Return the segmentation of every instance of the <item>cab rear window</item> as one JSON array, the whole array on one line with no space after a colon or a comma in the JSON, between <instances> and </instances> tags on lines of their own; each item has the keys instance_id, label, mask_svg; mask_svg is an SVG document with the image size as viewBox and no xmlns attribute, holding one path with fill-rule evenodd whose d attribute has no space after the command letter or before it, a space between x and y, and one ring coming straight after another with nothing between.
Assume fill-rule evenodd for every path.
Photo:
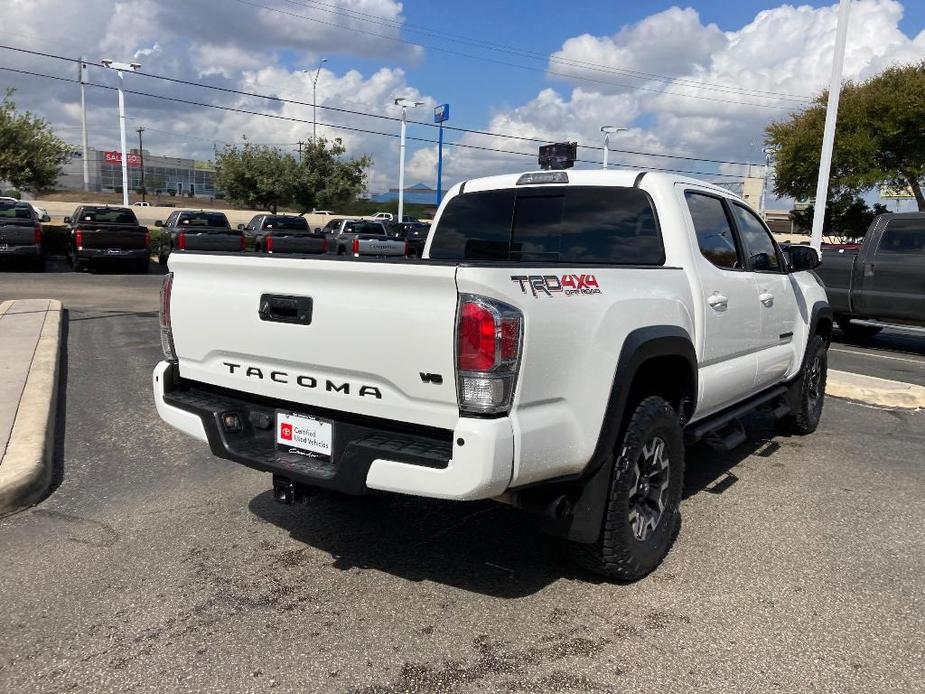
<instances>
[{"instance_id":1,"label":"cab rear window","mask_svg":"<svg viewBox=\"0 0 925 694\"><path fill-rule=\"evenodd\" d=\"M589 186L550 187L525 190L513 189L466 193L451 200L442 214L434 234L429 256L440 259L514 261L529 263L543 263L639 265L660 265L664 263L664 250L656 216L648 196L637 188Z\"/></svg>"},{"instance_id":2,"label":"cab rear window","mask_svg":"<svg viewBox=\"0 0 925 694\"><path fill-rule=\"evenodd\" d=\"M268 229L291 230L297 230L308 231L309 229L306 219L302 217L280 216L274 217L266 217L264 224L264 228Z\"/></svg>"},{"instance_id":3,"label":"cab rear window","mask_svg":"<svg viewBox=\"0 0 925 694\"><path fill-rule=\"evenodd\" d=\"M85 207L81 211L79 222L91 222L121 224L128 224L137 225L137 219L132 211L122 208L89 208Z\"/></svg>"},{"instance_id":4,"label":"cab rear window","mask_svg":"<svg viewBox=\"0 0 925 694\"><path fill-rule=\"evenodd\" d=\"M4 201L0 201L0 218L15 219L31 219L32 215L32 210L28 205L20 203L11 203Z\"/></svg>"},{"instance_id":5,"label":"cab rear window","mask_svg":"<svg viewBox=\"0 0 925 694\"><path fill-rule=\"evenodd\" d=\"M229 224L224 214L216 213L200 213L182 213L179 218L178 224L182 226L217 227L228 227Z\"/></svg>"}]
</instances>

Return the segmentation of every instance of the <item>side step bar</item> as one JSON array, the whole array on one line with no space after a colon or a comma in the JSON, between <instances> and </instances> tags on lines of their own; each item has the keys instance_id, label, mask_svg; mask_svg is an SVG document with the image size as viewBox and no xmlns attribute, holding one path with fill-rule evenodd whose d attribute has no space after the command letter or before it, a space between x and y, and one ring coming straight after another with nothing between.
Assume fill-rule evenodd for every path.
<instances>
[{"instance_id":1,"label":"side step bar","mask_svg":"<svg viewBox=\"0 0 925 694\"><path fill-rule=\"evenodd\" d=\"M715 443L725 450L730 450L745 441L745 435L741 428L733 426L731 431L720 431L751 412L763 406L772 404L776 400L781 399L780 403L775 405L771 414L778 419L791 412L786 398L788 391L786 386L781 385L757 395L741 403L710 417L705 420L694 423L684 430L685 444L691 444L709 437L711 444ZM726 448L730 443L732 447Z\"/></svg>"}]
</instances>

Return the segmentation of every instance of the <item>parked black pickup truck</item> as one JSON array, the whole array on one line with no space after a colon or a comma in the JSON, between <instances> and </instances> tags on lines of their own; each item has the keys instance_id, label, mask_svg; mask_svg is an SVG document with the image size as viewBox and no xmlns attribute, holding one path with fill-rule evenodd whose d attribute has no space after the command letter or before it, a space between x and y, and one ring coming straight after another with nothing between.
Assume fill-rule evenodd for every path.
<instances>
[{"instance_id":1,"label":"parked black pickup truck","mask_svg":"<svg viewBox=\"0 0 925 694\"><path fill-rule=\"evenodd\" d=\"M834 311L838 326L850 336L860 338L872 336L882 328L877 323L925 326L925 213L880 214L871 224L860 248L823 249L823 262L816 271L825 284L829 302ZM864 320L864 324L854 323L853 319Z\"/></svg>"},{"instance_id":2,"label":"parked black pickup truck","mask_svg":"<svg viewBox=\"0 0 925 694\"><path fill-rule=\"evenodd\" d=\"M63 218L67 227L67 258L75 271L84 270L90 262L105 261L129 262L136 272L147 274L150 260L149 235L147 227L139 225L134 213L130 208L102 206L81 206L69 217Z\"/></svg>"},{"instance_id":3,"label":"parked black pickup truck","mask_svg":"<svg viewBox=\"0 0 925 694\"><path fill-rule=\"evenodd\" d=\"M32 206L27 203L11 199L0 199L0 258L8 258L27 259L39 270L44 268L43 243L41 226Z\"/></svg>"},{"instance_id":4,"label":"parked black pickup truck","mask_svg":"<svg viewBox=\"0 0 925 694\"><path fill-rule=\"evenodd\" d=\"M246 251L246 238L241 230L231 228L227 218L222 212L179 210L172 213L165 222L158 220L154 225L164 229L158 244L157 255L160 264L166 264L170 253L176 250L227 251Z\"/></svg>"},{"instance_id":5,"label":"parked black pickup truck","mask_svg":"<svg viewBox=\"0 0 925 694\"><path fill-rule=\"evenodd\" d=\"M394 223L389 227L389 236L406 241L406 253L408 257L414 257L419 258L422 256L424 247L430 230L430 225L419 221L406 222Z\"/></svg>"},{"instance_id":6,"label":"parked black pickup truck","mask_svg":"<svg viewBox=\"0 0 925 694\"><path fill-rule=\"evenodd\" d=\"M307 254L319 254L326 253L328 249L328 241L324 234L312 232L305 218L300 216L263 214L253 217L247 225L240 224L238 228L255 236L255 251L275 254L284 253Z\"/></svg>"}]
</instances>

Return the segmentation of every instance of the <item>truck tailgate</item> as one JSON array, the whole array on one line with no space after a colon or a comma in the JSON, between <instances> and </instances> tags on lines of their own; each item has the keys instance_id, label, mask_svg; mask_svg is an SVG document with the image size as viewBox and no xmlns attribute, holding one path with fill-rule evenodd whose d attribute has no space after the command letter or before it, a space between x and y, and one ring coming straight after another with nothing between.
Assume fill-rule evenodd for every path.
<instances>
[{"instance_id":1,"label":"truck tailgate","mask_svg":"<svg viewBox=\"0 0 925 694\"><path fill-rule=\"evenodd\" d=\"M35 223L30 220L11 220L0 221L0 245L31 245L35 243Z\"/></svg>"},{"instance_id":2,"label":"truck tailgate","mask_svg":"<svg viewBox=\"0 0 925 694\"><path fill-rule=\"evenodd\" d=\"M359 255L377 256L403 256L405 253L405 240L391 239L385 236L358 236Z\"/></svg>"},{"instance_id":3,"label":"truck tailgate","mask_svg":"<svg viewBox=\"0 0 925 694\"><path fill-rule=\"evenodd\" d=\"M266 245L270 247L273 253L322 253L326 247L326 241L325 236L306 233L282 233L277 231L272 234L272 242Z\"/></svg>"},{"instance_id":4,"label":"truck tailgate","mask_svg":"<svg viewBox=\"0 0 925 694\"><path fill-rule=\"evenodd\" d=\"M209 230L201 230L183 229L185 250L220 251L241 251L241 244L242 232L234 230L221 229Z\"/></svg>"},{"instance_id":5,"label":"truck tailgate","mask_svg":"<svg viewBox=\"0 0 925 694\"><path fill-rule=\"evenodd\" d=\"M81 233L81 246L86 249L142 249L146 247L147 227L132 225L112 225L82 224L77 227Z\"/></svg>"},{"instance_id":6,"label":"truck tailgate","mask_svg":"<svg viewBox=\"0 0 925 694\"><path fill-rule=\"evenodd\" d=\"M172 255L169 262L174 275L171 309L173 332L181 377L226 388L300 404L442 428L453 428L458 418L455 382L454 348L457 295L454 265L428 265L267 256ZM311 298L310 323L289 323L263 319L258 312L268 296Z\"/></svg>"}]
</instances>

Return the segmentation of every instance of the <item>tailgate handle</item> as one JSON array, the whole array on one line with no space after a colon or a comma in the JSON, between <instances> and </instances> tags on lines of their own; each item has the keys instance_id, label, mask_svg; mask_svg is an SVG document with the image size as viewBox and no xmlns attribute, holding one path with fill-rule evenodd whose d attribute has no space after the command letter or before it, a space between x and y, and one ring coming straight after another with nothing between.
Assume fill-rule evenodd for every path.
<instances>
[{"instance_id":1,"label":"tailgate handle","mask_svg":"<svg viewBox=\"0 0 925 694\"><path fill-rule=\"evenodd\" d=\"M312 320L313 302L311 297L262 294L260 301L260 306L258 312L260 319L265 321L306 325L310 325Z\"/></svg>"}]
</instances>

